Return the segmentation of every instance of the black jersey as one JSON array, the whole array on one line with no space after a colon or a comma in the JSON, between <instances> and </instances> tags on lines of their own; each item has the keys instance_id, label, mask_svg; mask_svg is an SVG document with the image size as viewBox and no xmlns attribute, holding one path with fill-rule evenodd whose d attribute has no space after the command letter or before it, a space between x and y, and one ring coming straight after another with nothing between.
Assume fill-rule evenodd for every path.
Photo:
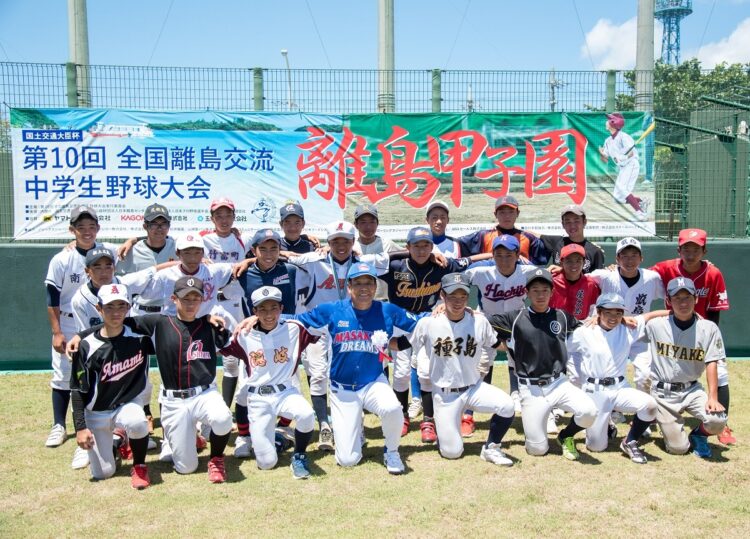
<instances>
[{"instance_id":1,"label":"black jersey","mask_svg":"<svg viewBox=\"0 0 750 539\"><path fill-rule=\"evenodd\" d=\"M589 273L595 270L603 268L605 263L605 254L602 248L598 245L586 239L581 242L573 242L568 236L546 235L542 235L540 238L548 255L549 262L556 265L560 265L561 261L560 254L563 247L573 243L583 246L585 253L585 257L583 269L583 273Z\"/></svg>"},{"instance_id":2,"label":"black jersey","mask_svg":"<svg viewBox=\"0 0 750 539\"><path fill-rule=\"evenodd\" d=\"M388 297L390 302L412 313L430 312L440 298L441 284L442 277L451 273L461 272L467 269L472 261L468 258L448 259L445 269L431 260L419 266L412 258L392 259L389 264L389 272L378 277L388 285Z\"/></svg>"},{"instance_id":3,"label":"black jersey","mask_svg":"<svg viewBox=\"0 0 750 539\"><path fill-rule=\"evenodd\" d=\"M544 379L551 378L565 372L568 358L566 339L581 323L571 315L561 310L550 308L543 313L536 313L530 308L489 316L490 323L497 332L500 339L507 340L507 346L514 360L516 374L521 378Z\"/></svg>"},{"instance_id":4,"label":"black jersey","mask_svg":"<svg viewBox=\"0 0 750 539\"><path fill-rule=\"evenodd\" d=\"M281 239L280 249L283 251L290 251L299 254L303 254L315 251L316 249L315 245L308 238L307 234L302 234L298 239L292 242L283 237Z\"/></svg>"},{"instance_id":5,"label":"black jersey","mask_svg":"<svg viewBox=\"0 0 750 539\"><path fill-rule=\"evenodd\" d=\"M186 389L211 384L215 379L217 359L217 348L223 348L228 343L230 335L226 329L220 330L210 324L208 314L189 322L180 321L177 317L159 314L151 314L126 319L125 324L136 332L151 336L153 340L162 383L165 388L171 390Z\"/></svg>"},{"instance_id":6,"label":"black jersey","mask_svg":"<svg viewBox=\"0 0 750 539\"><path fill-rule=\"evenodd\" d=\"M151 341L147 337L136 333L125 327L119 336L108 338L101 335L101 324L80 334L82 339L78 351L73 355L70 385L70 390L79 394L73 400L74 422L78 431L84 428L83 415L84 408L94 411L106 411L113 410L133 400L145 389L148 373L148 356L152 351Z\"/></svg>"}]
</instances>

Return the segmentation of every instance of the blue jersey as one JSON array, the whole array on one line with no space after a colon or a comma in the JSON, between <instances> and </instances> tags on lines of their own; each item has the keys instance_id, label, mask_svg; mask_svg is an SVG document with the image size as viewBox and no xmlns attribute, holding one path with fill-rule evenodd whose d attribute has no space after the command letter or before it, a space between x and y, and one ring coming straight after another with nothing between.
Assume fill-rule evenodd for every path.
<instances>
[{"instance_id":1,"label":"blue jersey","mask_svg":"<svg viewBox=\"0 0 750 539\"><path fill-rule=\"evenodd\" d=\"M273 286L280 289L282 293L283 314L293 314L304 311L305 306L311 298L314 290L311 285L311 276L306 270L295 265L278 261L274 267L267 271L263 271L254 263L238 280L244 291L248 306L252 304L250 299L253 292L263 286Z\"/></svg>"},{"instance_id":2,"label":"blue jersey","mask_svg":"<svg viewBox=\"0 0 750 539\"><path fill-rule=\"evenodd\" d=\"M293 242L291 242L284 237L281 238L281 242L280 249L283 251L290 251L299 254L303 254L316 251L315 245L311 242L305 234L302 234L298 239Z\"/></svg>"},{"instance_id":3,"label":"blue jersey","mask_svg":"<svg viewBox=\"0 0 750 539\"><path fill-rule=\"evenodd\" d=\"M379 330L387 334L388 339L410 334L414 330L418 317L395 305L374 300L369 310L355 310L350 299L335 302L321 304L309 312L293 317L315 334L326 331L331 335L332 351L330 373L330 378L333 383L342 384L346 389L357 390L374 381L383 374L383 365L379 351L372 343L373 333Z\"/></svg>"}]
</instances>

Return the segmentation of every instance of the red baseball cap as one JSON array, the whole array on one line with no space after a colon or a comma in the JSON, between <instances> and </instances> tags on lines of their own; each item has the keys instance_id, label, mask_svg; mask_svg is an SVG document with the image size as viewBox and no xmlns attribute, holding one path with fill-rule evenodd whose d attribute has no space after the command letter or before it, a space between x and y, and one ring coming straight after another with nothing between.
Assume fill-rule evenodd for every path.
<instances>
[{"instance_id":1,"label":"red baseball cap","mask_svg":"<svg viewBox=\"0 0 750 539\"><path fill-rule=\"evenodd\" d=\"M699 229L685 229L680 231L678 238L678 246L682 246L686 243L695 243L700 246L705 246L707 241L707 234L705 230Z\"/></svg>"},{"instance_id":2,"label":"red baseball cap","mask_svg":"<svg viewBox=\"0 0 750 539\"><path fill-rule=\"evenodd\" d=\"M210 211L212 212L221 207L227 207L233 211L235 211L235 206L234 202L230 199L225 197L221 197L213 200L210 207Z\"/></svg>"},{"instance_id":3,"label":"red baseball cap","mask_svg":"<svg viewBox=\"0 0 750 539\"><path fill-rule=\"evenodd\" d=\"M561 260L573 254L578 254L585 258L585 252L584 248L580 245L575 243L570 244L565 246L561 251L560 256Z\"/></svg>"}]
</instances>

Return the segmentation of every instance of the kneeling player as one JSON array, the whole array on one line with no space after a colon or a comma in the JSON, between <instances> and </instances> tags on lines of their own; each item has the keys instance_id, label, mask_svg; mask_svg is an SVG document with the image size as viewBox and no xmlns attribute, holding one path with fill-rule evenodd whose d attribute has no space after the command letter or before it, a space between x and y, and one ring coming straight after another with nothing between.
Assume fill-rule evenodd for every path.
<instances>
[{"instance_id":1,"label":"kneeling player","mask_svg":"<svg viewBox=\"0 0 750 539\"><path fill-rule=\"evenodd\" d=\"M124 444L126 435L133 453L133 467L131 471L131 484L133 488L142 489L151 485L145 463L148 441L148 423L139 399L140 393L145 389L148 372L148 356L151 350L151 342L147 337L135 334L122 324L130 308L128 292L124 284L103 285L99 290L97 310L103 318L103 325L87 333L74 356L70 383L77 444L88 452L91 474L94 479L104 479L112 476L117 468L113 448L113 433L118 434Z\"/></svg>"},{"instance_id":2,"label":"kneeling player","mask_svg":"<svg viewBox=\"0 0 750 539\"><path fill-rule=\"evenodd\" d=\"M255 290L251 295L253 311L259 322L247 333L239 333L222 353L236 357L245 362L249 373L246 385L248 415L251 428L251 438L257 465L261 469L271 469L278 463L278 457L274 441L276 416L280 416L295 421L295 446L291 467L294 479L307 479L310 473L307 461L306 449L312 436L315 416L312 408L294 384L294 378L301 359L301 354L308 344L318 340L305 330L302 325L294 321L279 321L283 308L281 291L275 287L265 286Z\"/></svg>"},{"instance_id":3,"label":"kneeling player","mask_svg":"<svg viewBox=\"0 0 750 539\"><path fill-rule=\"evenodd\" d=\"M499 347L498 336L483 314L466 311L471 286L468 276L458 273L443 276L441 297L445 305L445 314L423 318L418 322L411 341L415 353L420 360L420 382L425 391L431 391L440 453L444 458L455 459L462 455L464 447L461 432L462 415L467 408L478 411L492 413L488 439L481 452L481 459L494 464L510 466L514 463L501 451L501 441L511 424L514 416L514 403L510 396L498 388L482 381L478 371L483 349Z\"/></svg>"}]
</instances>

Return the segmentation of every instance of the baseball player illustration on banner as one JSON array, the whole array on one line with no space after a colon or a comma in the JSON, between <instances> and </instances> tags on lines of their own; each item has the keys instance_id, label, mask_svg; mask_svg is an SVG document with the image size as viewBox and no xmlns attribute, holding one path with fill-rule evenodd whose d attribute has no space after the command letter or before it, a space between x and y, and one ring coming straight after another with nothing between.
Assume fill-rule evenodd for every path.
<instances>
[{"instance_id":1,"label":"baseball player illustration on banner","mask_svg":"<svg viewBox=\"0 0 750 539\"><path fill-rule=\"evenodd\" d=\"M623 131L625 120L621 113L606 114L606 121L605 126L610 135L605 140L599 150L600 157L605 163L612 159L617 167L617 176L612 195L619 204L627 204L631 206L637 219L641 221L648 219L647 212L651 202L647 199L641 199L633 194L640 170L640 164L634 140L631 136Z\"/></svg>"}]
</instances>

